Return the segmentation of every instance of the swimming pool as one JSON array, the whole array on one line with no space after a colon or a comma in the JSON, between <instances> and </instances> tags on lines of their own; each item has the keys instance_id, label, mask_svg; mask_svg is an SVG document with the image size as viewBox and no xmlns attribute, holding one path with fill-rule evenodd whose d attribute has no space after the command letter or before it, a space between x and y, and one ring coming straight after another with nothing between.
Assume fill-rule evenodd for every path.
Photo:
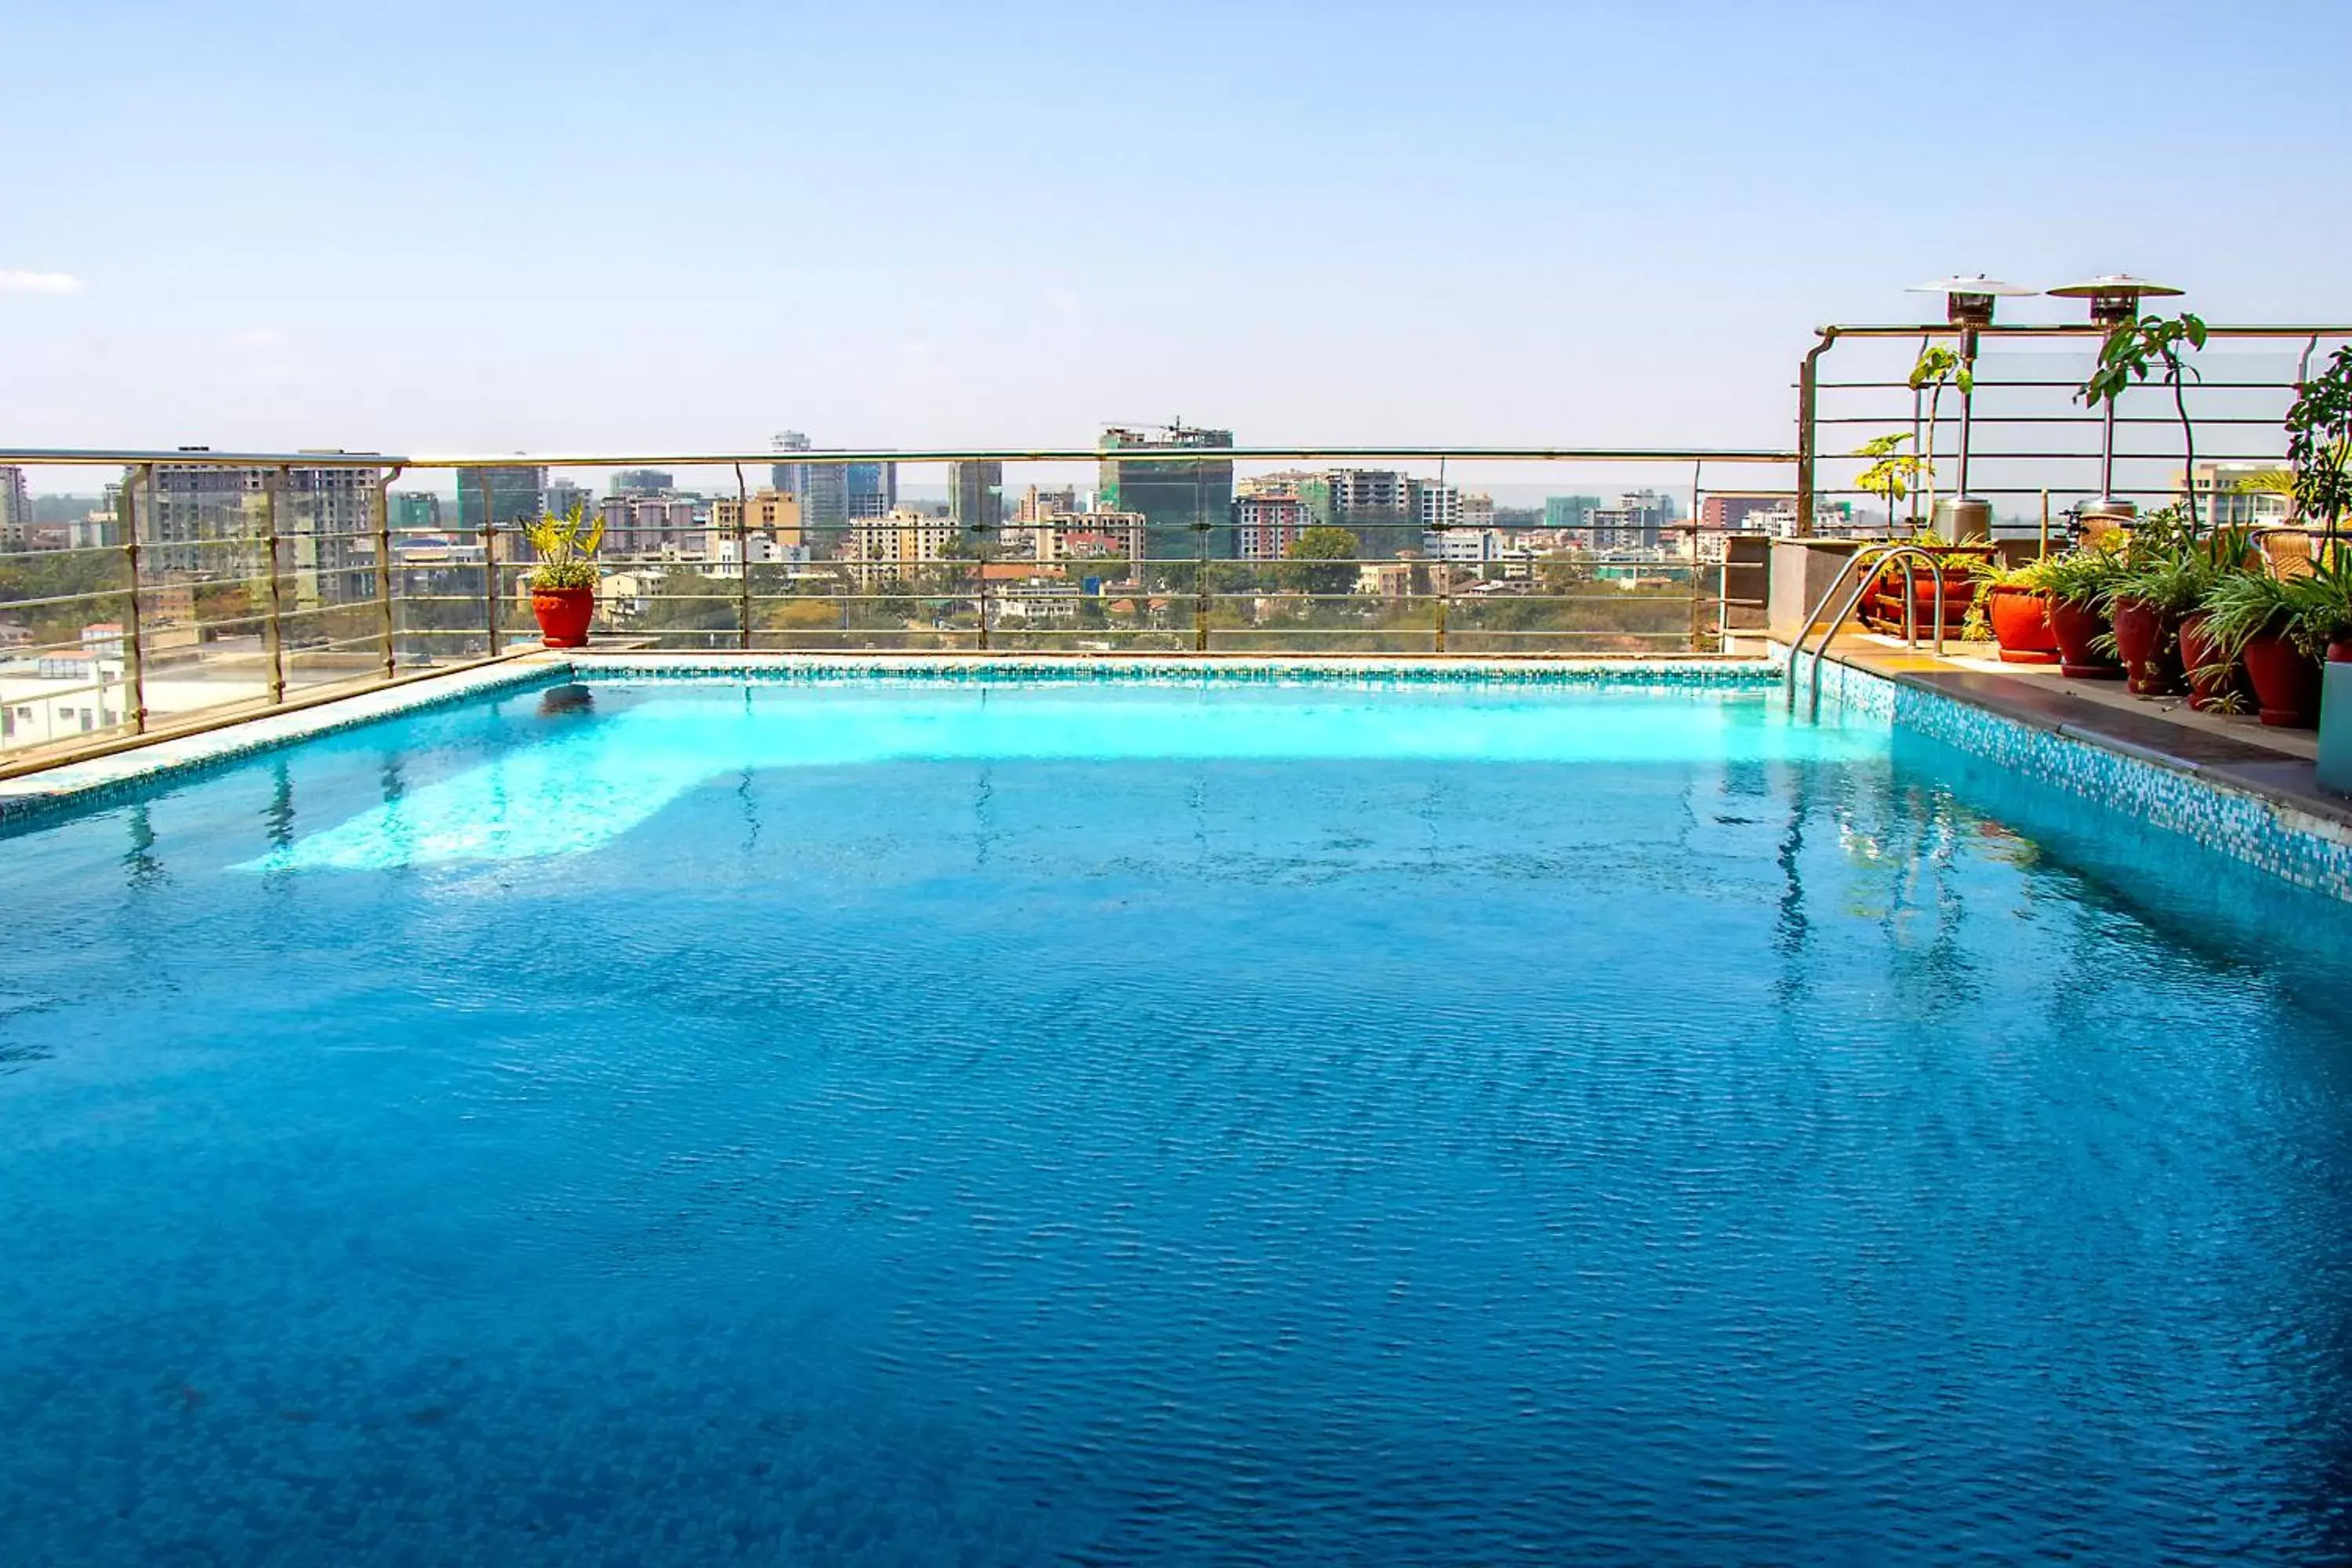
<instances>
[{"instance_id":1,"label":"swimming pool","mask_svg":"<svg viewBox=\"0 0 2352 1568\"><path fill-rule=\"evenodd\" d=\"M2352 1025L2344 1015L2347 909L1882 722L1790 723L1771 689L1728 675L1630 681L600 680L512 691L302 742L0 836L0 1560L14 1562L1541 1561L2311 1560L2352 1551Z\"/></svg>"}]
</instances>

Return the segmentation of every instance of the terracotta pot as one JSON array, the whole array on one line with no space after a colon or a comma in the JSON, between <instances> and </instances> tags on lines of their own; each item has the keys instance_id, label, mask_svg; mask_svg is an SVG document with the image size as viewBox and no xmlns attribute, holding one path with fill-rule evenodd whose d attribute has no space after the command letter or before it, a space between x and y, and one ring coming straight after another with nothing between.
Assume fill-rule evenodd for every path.
<instances>
[{"instance_id":1,"label":"terracotta pot","mask_svg":"<svg viewBox=\"0 0 2352 1568\"><path fill-rule=\"evenodd\" d=\"M2124 672L2120 665L2094 650L2092 644L2108 631L2107 620L2086 605L2053 600L2049 608L2050 626L2060 651L2062 674L2077 679L2120 679Z\"/></svg>"},{"instance_id":2,"label":"terracotta pot","mask_svg":"<svg viewBox=\"0 0 2352 1568\"><path fill-rule=\"evenodd\" d=\"M2352 663L2352 638L2331 640L2327 649L2327 662L2342 662Z\"/></svg>"},{"instance_id":3,"label":"terracotta pot","mask_svg":"<svg viewBox=\"0 0 2352 1568\"><path fill-rule=\"evenodd\" d=\"M2204 634L2208 617L2204 612L2195 612L2182 618L2179 633L2180 659L2190 693L2190 708L2200 711L2242 710L2252 696L2242 664L2232 660L2226 670L2215 668L2223 658L2220 647Z\"/></svg>"},{"instance_id":4,"label":"terracotta pot","mask_svg":"<svg viewBox=\"0 0 2352 1568\"><path fill-rule=\"evenodd\" d=\"M2137 696L2158 697L2176 695L2183 689L2183 672L2178 636L2178 617L2157 605L2136 599L2117 599L2111 621L2126 675L2128 689Z\"/></svg>"},{"instance_id":5,"label":"terracotta pot","mask_svg":"<svg viewBox=\"0 0 2352 1568\"><path fill-rule=\"evenodd\" d=\"M1987 594L1987 615L2000 647L2000 658L2006 662L2045 664L2058 662L2058 646L2051 626L2047 598L2037 591L2009 585L1994 585Z\"/></svg>"},{"instance_id":6,"label":"terracotta pot","mask_svg":"<svg viewBox=\"0 0 2352 1568\"><path fill-rule=\"evenodd\" d=\"M1884 631L1900 636L1905 626L1905 585L1898 574L1890 574L1879 579L1863 601L1864 618ZM1920 637L1933 636L1937 597L1933 579L1923 574L1913 576L1910 583L1911 613ZM1947 635L1957 637L1974 599L1975 584L1971 580L1955 583L1948 579L1944 592L1944 618Z\"/></svg>"},{"instance_id":7,"label":"terracotta pot","mask_svg":"<svg viewBox=\"0 0 2352 1568\"><path fill-rule=\"evenodd\" d=\"M2248 640L2242 659L2257 700L2262 723L2276 727L2310 728L2317 725L2322 689L2321 662L2295 647L2283 633L2263 632Z\"/></svg>"},{"instance_id":8,"label":"terracotta pot","mask_svg":"<svg viewBox=\"0 0 2352 1568\"><path fill-rule=\"evenodd\" d=\"M594 589L582 588L533 589L533 610L542 633L543 647L572 647L585 646L594 612Z\"/></svg>"}]
</instances>

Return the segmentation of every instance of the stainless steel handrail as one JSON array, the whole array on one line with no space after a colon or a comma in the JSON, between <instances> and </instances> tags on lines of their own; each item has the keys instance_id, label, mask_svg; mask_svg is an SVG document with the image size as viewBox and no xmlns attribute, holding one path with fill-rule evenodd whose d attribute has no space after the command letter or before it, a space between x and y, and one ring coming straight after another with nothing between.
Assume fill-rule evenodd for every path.
<instances>
[{"instance_id":1,"label":"stainless steel handrail","mask_svg":"<svg viewBox=\"0 0 2352 1568\"><path fill-rule=\"evenodd\" d=\"M1943 568L1932 552L1916 543L1894 543L1865 548L1855 552L1848 565L1867 565L1828 623L1814 658L1811 679L1811 716L1818 716L1822 663L1837 632L1869 587L1876 572L1904 557L1916 557L1927 564L1936 589L1934 654L1943 657L1946 631ZM1812 607L1792 641L1784 673L1785 710L1793 713L1796 689L1796 671L1806 640L1822 612L1845 581L1843 568ZM1905 607L1906 643L1916 647L1916 609L1906 585Z\"/></svg>"}]
</instances>

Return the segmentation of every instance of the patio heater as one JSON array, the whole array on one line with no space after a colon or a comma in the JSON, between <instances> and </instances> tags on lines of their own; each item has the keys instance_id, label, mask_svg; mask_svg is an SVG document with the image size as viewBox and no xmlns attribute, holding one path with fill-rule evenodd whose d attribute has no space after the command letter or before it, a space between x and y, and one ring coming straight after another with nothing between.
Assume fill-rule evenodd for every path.
<instances>
[{"instance_id":1,"label":"patio heater","mask_svg":"<svg viewBox=\"0 0 2352 1568\"><path fill-rule=\"evenodd\" d=\"M1941 294L1946 298L1948 324L1958 333L1959 355L1972 384L1981 330L1992 323L1997 298L2033 295L2037 289L1978 276L1957 276L1913 287L1909 291ZM1969 493L1972 430L1972 386L1962 391L1957 494L1939 503L1929 524L1945 537L1958 543L1990 538L1991 503Z\"/></svg>"},{"instance_id":2,"label":"patio heater","mask_svg":"<svg viewBox=\"0 0 2352 1568\"><path fill-rule=\"evenodd\" d=\"M2112 274L2049 289L2051 297L2089 300L2092 322L2104 333L2137 319L2142 299L2179 296L2181 289L2126 274ZM2105 404L2099 499L2082 507L2077 513L2081 528L2092 534L2127 525L2137 517L2137 504L2113 495L2116 413L2115 399Z\"/></svg>"}]
</instances>

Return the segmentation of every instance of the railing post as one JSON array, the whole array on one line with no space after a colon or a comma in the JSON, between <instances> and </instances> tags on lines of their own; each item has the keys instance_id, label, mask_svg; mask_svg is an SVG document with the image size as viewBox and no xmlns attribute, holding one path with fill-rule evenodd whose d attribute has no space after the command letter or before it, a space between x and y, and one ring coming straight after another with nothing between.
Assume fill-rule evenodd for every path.
<instances>
[{"instance_id":1,"label":"railing post","mask_svg":"<svg viewBox=\"0 0 2352 1568\"><path fill-rule=\"evenodd\" d=\"M979 575L976 597L978 612L978 647L981 651L987 651L992 647L988 563L983 554L974 564Z\"/></svg>"},{"instance_id":2,"label":"railing post","mask_svg":"<svg viewBox=\"0 0 2352 1568\"><path fill-rule=\"evenodd\" d=\"M401 470L396 468L378 470L373 491L373 505L378 572L377 590L383 649L383 673L387 680L396 674L396 625L394 571L389 518L388 488Z\"/></svg>"},{"instance_id":3,"label":"railing post","mask_svg":"<svg viewBox=\"0 0 2352 1568\"><path fill-rule=\"evenodd\" d=\"M485 562L485 607L488 652L494 657L500 650L499 626L502 592L496 556L496 533L490 469L485 467L478 470L482 517L480 532Z\"/></svg>"},{"instance_id":4,"label":"railing post","mask_svg":"<svg viewBox=\"0 0 2352 1568\"><path fill-rule=\"evenodd\" d=\"M264 550L267 571L267 607L264 630L268 672L269 699L273 705L283 703L286 686L282 635L282 595L279 574L278 511L280 495L289 481L288 467L281 465L268 471L264 492Z\"/></svg>"},{"instance_id":5,"label":"railing post","mask_svg":"<svg viewBox=\"0 0 2352 1568\"><path fill-rule=\"evenodd\" d=\"M1818 365L1821 356L1835 342L1836 327L1818 328L1819 340L1801 363L1799 390L1798 441L1795 482L1796 515L1795 536L1809 537L1815 531L1816 510L1815 488L1818 433L1817 428Z\"/></svg>"},{"instance_id":6,"label":"railing post","mask_svg":"<svg viewBox=\"0 0 2352 1568\"><path fill-rule=\"evenodd\" d=\"M749 553L748 492L741 464L733 465L738 486L738 510L735 532L737 563L741 574L739 600L739 649L748 651L752 646L751 637L753 605L751 565Z\"/></svg>"},{"instance_id":7,"label":"railing post","mask_svg":"<svg viewBox=\"0 0 2352 1568\"><path fill-rule=\"evenodd\" d=\"M140 559L137 518L138 489L152 479L152 465L141 465L126 474L121 488L118 521L123 531L121 543L128 582L123 626L129 721L135 734L145 731L147 721L143 676L142 625L140 599Z\"/></svg>"}]
</instances>

